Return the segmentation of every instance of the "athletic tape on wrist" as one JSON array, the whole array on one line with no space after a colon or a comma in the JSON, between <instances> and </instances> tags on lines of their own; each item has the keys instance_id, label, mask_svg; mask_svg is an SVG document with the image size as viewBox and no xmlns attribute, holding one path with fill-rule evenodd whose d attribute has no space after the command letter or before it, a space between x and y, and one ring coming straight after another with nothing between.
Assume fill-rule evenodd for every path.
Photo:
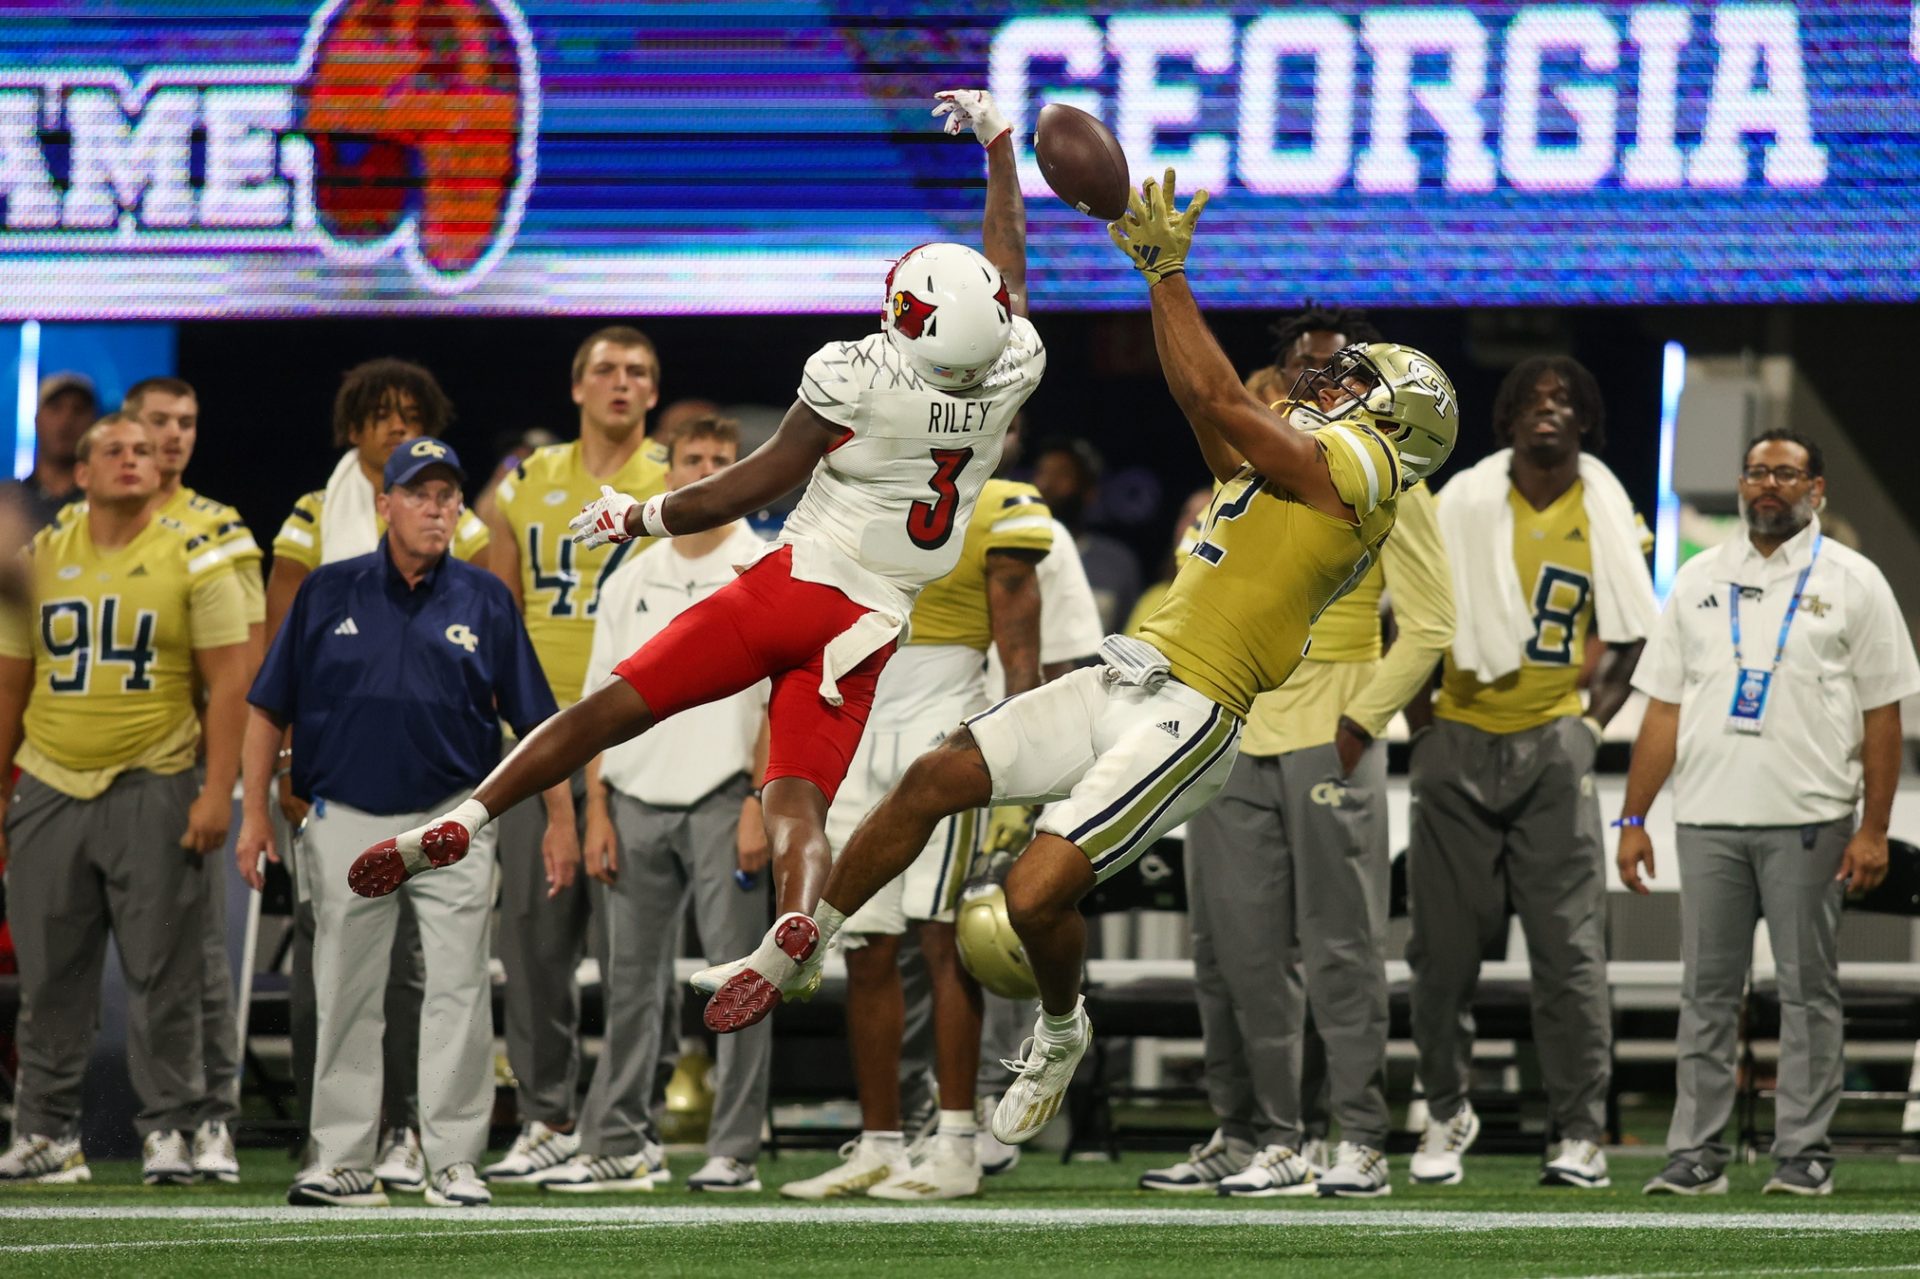
<instances>
[{"instance_id":1,"label":"athletic tape on wrist","mask_svg":"<svg viewBox=\"0 0 1920 1279\"><path fill-rule=\"evenodd\" d=\"M640 506L640 520L644 534L650 537L667 537L671 535L663 521L663 511L666 494L661 494L650 498Z\"/></svg>"}]
</instances>

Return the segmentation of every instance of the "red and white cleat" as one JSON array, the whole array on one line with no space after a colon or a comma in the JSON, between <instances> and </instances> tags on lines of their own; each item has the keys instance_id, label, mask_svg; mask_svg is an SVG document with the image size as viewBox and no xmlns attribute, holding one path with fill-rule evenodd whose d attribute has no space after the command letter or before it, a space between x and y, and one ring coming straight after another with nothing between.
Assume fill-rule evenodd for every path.
<instances>
[{"instance_id":1,"label":"red and white cleat","mask_svg":"<svg viewBox=\"0 0 1920 1279\"><path fill-rule=\"evenodd\" d=\"M759 1023L787 997L808 998L819 985L824 948L820 944L819 929L810 917L792 912L776 921L759 947L719 987L705 1009L704 1024L715 1033L732 1033Z\"/></svg>"},{"instance_id":2,"label":"red and white cleat","mask_svg":"<svg viewBox=\"0 0 1920 1279\"><path fill-rule=\"evenodd\" d=\"M409 878L428 869L450 866L460 861L468 851L470 836L467 828L457 821L447 820L384 840L361 854L349 869L348 880L351 890L360 896L374 898L389 895Z\"/></svg>"}]
</instances>

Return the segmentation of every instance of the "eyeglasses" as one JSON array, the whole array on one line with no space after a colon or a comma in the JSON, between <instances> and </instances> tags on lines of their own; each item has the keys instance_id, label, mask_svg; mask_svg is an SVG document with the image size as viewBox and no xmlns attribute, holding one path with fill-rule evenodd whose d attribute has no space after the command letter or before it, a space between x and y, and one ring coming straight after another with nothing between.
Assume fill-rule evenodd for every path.
<instances>
[{"instance_id":1,"label":"eyeglasses","mask_svg":"<svg viewBox=\"0 0 1920 1279\"><path fill-rule=\"evenodd\" d=\"M1771 467L1760 465L1745 467L1741 472L1741 478L1748 483L1755 485L1764 485L1770 477L1777 486L1783 487L1805 482L1813 478L1810 472L1791 466L1784 465Z\"/></svg>"}]
</instances>

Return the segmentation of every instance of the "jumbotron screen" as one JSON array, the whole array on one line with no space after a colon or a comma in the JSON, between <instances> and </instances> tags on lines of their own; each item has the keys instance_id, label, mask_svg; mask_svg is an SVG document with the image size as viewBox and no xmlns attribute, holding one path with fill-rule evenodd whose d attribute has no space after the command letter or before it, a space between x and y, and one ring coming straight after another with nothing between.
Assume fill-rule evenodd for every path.
<instances>
[{"instance_id":1,"label":"jumbotron screen","mask_svg":"<svg viewBox=\"0 0 1920 1279\"><path fill-rule=\"evenodd\" d=\"M174 319L322 315L852 312L876 307L884 264L921 241L976 240L984 165L974 142L942 136L929 112L936 89L986 85L1019 128L1037 308L1137 307L1140 291L1101 226L1048 194L1031 153L1031 122L1049 100L1096 112L1119 136L1137 180L1169 168L1214 194L1189 266L1207 305L1255 307L1310 294L1371 306L1753 303L1920 299L1920 36L1914 3L1084 5L904 0L515 3L511 0L0 0L0 318Z\"/></svg>"}]
</instances>

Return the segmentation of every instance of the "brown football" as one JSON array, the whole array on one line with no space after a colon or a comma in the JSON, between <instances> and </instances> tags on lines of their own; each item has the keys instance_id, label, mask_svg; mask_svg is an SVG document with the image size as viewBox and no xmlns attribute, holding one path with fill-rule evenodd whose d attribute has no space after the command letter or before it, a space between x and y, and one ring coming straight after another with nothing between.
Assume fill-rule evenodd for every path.
<instances>
[{"instance_id":1,"label":"brown football","mask_svg":"<svg viewBox=\"0 0 1920 1279\"><path fill-rule=\"evenodd\" d=\"M1034 142L1039 169L1050 188L1066 203L1081 212L1108 222L1118 218L1126 211L1130 179L1126 158L1116 138L1097 118L1071 106L1049 102L1039 114Z\"/></svg>"}]
</instances>

